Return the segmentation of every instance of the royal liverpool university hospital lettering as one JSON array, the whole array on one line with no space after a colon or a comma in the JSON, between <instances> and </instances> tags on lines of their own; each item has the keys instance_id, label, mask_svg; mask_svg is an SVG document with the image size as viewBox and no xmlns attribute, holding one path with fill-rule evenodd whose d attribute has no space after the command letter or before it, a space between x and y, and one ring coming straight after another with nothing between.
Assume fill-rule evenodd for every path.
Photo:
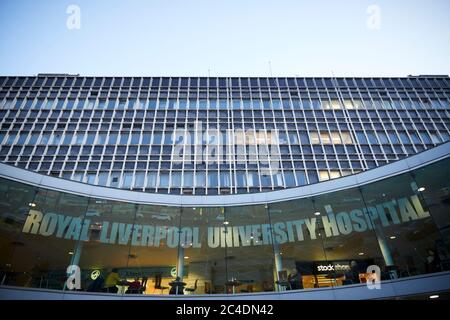
<instances>
[{"instance_id":1,"label":"royal liverpool university hospital lettering","mask_svg":"<svg viewBox=\"0 0 450 320\"><path fill-rule=\"evenodd\" d=\"M393 199L368 207L351 209L351 211L334 213L330 204L324 207L326 214L304 219L276 222L270 224L232 225L232 218L229 225L223 226L202 226L182 227L158 225L129 224L109 221L95 221L95 224L101 226L98 240L102 243L125 245L140 246L163 247L175 248L180 245L186 248L201 248L204 244L211 248L250 246L272 244L274 238L277 244L317 239L321 236L319 228L320 224L325 237L332 237L370 230L381 227L387 227L393 224L399 224L429 217L429 212L425 211L417 195L412 196ZM69 240L90 241L90 227L93 221L87 218L74 217L50 212L46 213L31 209L23 225L22 232L39 235L47 237L52 236ZM276 221L276 214L271 214L272 221Z\"/></svg>"}]
</instances>

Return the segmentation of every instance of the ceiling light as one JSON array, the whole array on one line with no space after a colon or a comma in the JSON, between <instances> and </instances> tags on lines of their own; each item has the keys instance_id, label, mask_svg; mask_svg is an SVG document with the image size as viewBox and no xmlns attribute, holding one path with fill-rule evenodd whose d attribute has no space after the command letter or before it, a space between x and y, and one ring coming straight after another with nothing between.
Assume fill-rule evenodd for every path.
<instances>
[{"instance_id":1,"label":"ceiling light","mask_svg":"<svg viewBox=\"0 0 450 320\"><path fill-rule=\"evenodd\" d=\"M36 207L36 204L31 202L29 204L30 207Z\"/></svg>"},{"instance_id":2,"label":"ceiling light","mask_svg":"<svg viewBox=\"0 0 450 320\"><path fill-rule=\"evenodd\" d=\"M390 236L389 238L393 240L394 239L396 239L396 236Z\"/></svg>"},{"instance_id":3,"label":"ceiling light","mask_svg":"<svg viewBox=\"0 0 450 320\"><path fill-rule=\"evenodd\" d=\"M315 216L319 216L321 213L318 211L314 213Z\"/></svg>"},{"instance_id":4,"label":"ceiling light","mask_svg":"<svg viewBox=\"0 0 450 320\"><path fill-rule=\"evenodd\" d=\"M361 256L365 254L364 252L357 253L359 254L357 255Z\"/></svg>"},{"instance_id":5,"label":"ceiling light","mask_svg":"<svg viewBox=\"0 0 450 320\"><path fill-rule=\"evenodd\" d=\"M224 225L228 225L230 223L228 221L224 221L223 223Z\"/></svg>"},{"instance_id":6,"label":"ceiling light","mask_svg":"<svg viewBox=\"0 0 450 320\"><path fill-rule=\"evenodd\" d=\"M425 187L422 187L418 188L418 191L421 192L425 191Z\"/></svg>"},{"instance_id":7,"label":"ceiling light","mask_svg":"<svg viewBox=\"0 0 450 320\"><path fill-rule=\"evenodd\" d=\"M189 259L189 256L185 256L184 259Z\"/></svg>"},{"instance_id":8,"label":"ceiling light","mask_svg":"<svg viewBox=\"0 0 450 320\"><path fill-rule=\"evenodd\" d=\"M75 253L71 251L68 252L69 255L73 255Z\"/></svg>"}]
</instances>

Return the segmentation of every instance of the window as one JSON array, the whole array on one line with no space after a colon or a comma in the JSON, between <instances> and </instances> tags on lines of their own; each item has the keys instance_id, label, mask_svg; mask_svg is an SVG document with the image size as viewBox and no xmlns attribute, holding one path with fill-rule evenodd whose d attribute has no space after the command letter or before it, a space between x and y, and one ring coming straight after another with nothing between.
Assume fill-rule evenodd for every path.
<instances>
[{"instance_id":1,"label":"window","mask_svg":"<svg viewBox=\"0 0 450 320\"><path fill-rule=\"evenodd\" d=\"M76 135L76 139L75 143L78 144L82 144L84 140L84 134L82 133L77 133Z\"/></svg>"},{"instance_id":2,"label":"window","mask_svg":"<svg viewBox=\"0 0 450 320\"><path fill-rule=\"evenodd\" d=\"M169 173L163 172L165 173L160 173L160 177L159 186L161 188L165 188L169 187Z\"/></svg>"},{"instance_id":3,"label":"window","mask_svg":"<svg viewBox=\"0 0 450 320\"><path fill-rule=\"evenodd\" d=\"M140 140L140 134L136 133L135 133L131 135L131 144L139 144Z\"/></svg>"},{"instance_id":4,"label":"window","mask_svg":"<svg viewBox=\"0 0 450 320\"><path fill-rule=\"evenodd\" d=\"M128 142L129 134L125 133L121 133L120 135L120 139L119 144L127 144Z\"/></svg>"},{"instance_id":5,"label":"window","mask_svg":"<svg viewBox=\"0 0 450 320\"><path fill-rule=\"evenodd\" d=\"M364 134L364 133L359 131L359 132L356 133L358 142L361 144L367 144L367 140Z\"/></svg>"},{"instance_id":6,"label":"window","mask_svg":"<svg viewBox=\"0 0 450 320\"><path fill-rule=\"evenodd\" d=\"M347 109L354 109L354 107L352 101L347 99L348 100L344 100L344 107Z\"/></svg>"},{"instance_id":7,"label":"window","mask_svg":"<svg viewBox=\"0 0 450 320\"><path fill-rule=\"evenodd\" d=\"M144 186L145 175L144 172L138 172L135 174L135 178L134 187L137 188L143 188Z\"/></svg>"},{"instance_id":8,"label":"window","mask_svg":"<svg viewBox=\"0 0 450 320\"><path fill-rule=\"evenodd\" d=\"M230 177L229 172L221 172L220 175L220 186L223 187L229 187L231 183L230 182Z\"/></svg>"},{"instance_id":9,"label":"window","mask_svg":"<svg viewBox=\"0 0 450 320\"><path fill-rule=\"evenodd\" d=\"M236 185L239 187L246 187L246 175L244 171L237 171L236 174Z\"/></svg>"},{"instance_id":10,"label":"window","mask_svg":"<svg viewBox=\"0 0 450 320\"><path fill-rule=\"evenodd\" d=\"M171 187L176 188L180 188L181 186L181 173L179 172L172 172L172 176Z\"/></svg>"},{"instance_id":11,"label":"window","mask_svg":"<svg viewBox=\"0 0 450 320\"><path fill-rule=\"evenodd\" d=\"M342 144L342 142L341 138L339 134L339 132L331 132L331 139L333 144Z\"/></svg>"},{"instance_id":12,"label":"window","mask_svg":"<svg viewBox=\"0 0 450 320\"><path fill-rule=\"evenodd\" d=\"M25 144L25 142L28 136L27 134L21 134L20 133L19 138L17 142L17 144L21 145ZM1 140L0 142L1 144ZM3 140L3 137L2 138Z\"/></svg>"},{"instance_id":13,"label":"window","mask_svg":"<svg viewBox=\"0 0 450 320\"><path fill-rule=\"evenodd\" d=\"M106 134L102 133L100 133L99 135L98 133L97 144L105 144L106 142Z\"/></svg>"},{"instance_id":14,"label":"window","mask_svg":"<svg viewBox=\"0 0 450 320\"><path fill-rule=\"evenodd\" d=\"M316 132L310 132L311 143L314 144L320 144L319 134Z\"/></svg>"},{"instance_id":15,"label":"window","mask_svg":"<svg viewBox=\"0 0 450 320\"><path fill-rule=\"evenodd\" d=\"M332 179L339 178L340 176L340 172L338 171L332 171L334 170L330 171L330 179Z\"/></svg>"},{"instance_id":16,"label":"window","mask_svg":"<svg viewBox=\"0 0 450 320\"><path fill-rule=\"evenodd\" d=\"M430 133L431 139L434 144L437 144L441 142L439 137L438 137L436 133Z\"/></svg>"},{"instance_id":17,"label":"window","mask_svg":"<svg viewBox=\"0 0 450 320\"><path fill-rule=\"evenodd\" d=\"M294 175L292 171L285 171L284 173L285 183L287 187L293 187L297 184L295 184L295 180Z\"/></svg>"},{"instance_id":18,"label":"window","mask_svg":"<svg viewBox=\"0 0 450 320\"><path fill-rule=\"evenodd\" d=\"M118 135L116 134L110 134L109 137L108 144L116 144Z\"/></svg>"},{"instance_id":19,"label":"window","mask_svg":"<svg viewBox=\"0 0 450 320\"><path fill-rule=\"evenodd\" d=\"M117 188L119 186L120 180L120 173L118 173L114 172L114 174L113 172L110 178L110 186L113 187Z\"/></svg>"},{"instance_id":20,"label":"window","mask_svg":"<svg viewBox=\"0 0 450 320\"><path fill-rule=\"evenodd\" d=\"M320 171L319 172L319 180L322 181L329 180L330 178L328 172L329 171L322 170Z\"/></svg>"},{"instance_id":21,"label":"window","mask_svg":"<svg viewBox=\"0 0 450 320\"><path fill-rule=\"evenodd\" d=\"M369 143L372 144L377 144L378 142L378 141L374 133L374 132L369 131L367 132L366 132L368 139Z\"/></svg>"},{"instance_id":22,"label":"window","mask_svg":"<svg viewBox=\"0 0 450 320\"><path fill-rule=\"evenodd\" d=\"M405 133L407 132L402 131L400 133L399 131L400 138L403 144L410 144L411 142L407 134Z\"/></svg>"},{"instance_id":23,"label":"window","mask_svg":"<svg viewBox=\"0 0 450 320\"><path fill-rule=\"evenodd\" d=\"M289 139L291 144L297 144L299 143L297 134L293 132L289 133Z\"/></svg>"},{"instance_id":24,"label":"window","mask_svg":"<svg viewBox=\"0 0 450 320\"><path fill-rule=\"evenodd\" d=\"M86 182L89 184L95 184L95 182L96 174L90 173L88 175L87 173Z\"/></svg>"},{"instance_id":25,"label":"window","mask_svg":"<svg viewBox=\"0 0 450 320\"><path fill-rule=\"evenodd\" d=\"M123 179L123 183L122 187L125 188L130 188L131 186L133 175L132 173L128 172L126 173L124 173Z\"/></svg>"},{"instance_id":26,"label":"window","mask_svg":"<svg viewBox=\"0 0 450 320\"><path fill-rule=\"evenodd\" d=\"M95 139L95 134L90 134L92 133L88 134L86 140L86 144L93 144Z\"/></svg>"},{"instance_id":27,"label":"window","mask_svg":"<svg viewBox=\"0 0 450 320\"><path fill-rule=\"evenodd\" d=\"M206 177L205 172L197 172L195 178L196 176L195 186L198 187L206 187Z\"/></svg>"},{"instance_id":28,"label":"window","mask_svg":"<svg viewBox=\"0 0 450 320\"><path fill-rule=\"evenodd\" d=\"M160 133L155 133L153 136L153 144L161 144L162 136L162 134Z\"/></svg>"},{"instance_id":29,"label":"window","mask_svg":"<svg viewBox=\"0 0 450 320\"><path fill-rule=\"evenodd\" d=\"M388 133L389 137L389 138L391 141L391 143L395 144L399 143L399 140L396 134L394 133L396 132L392 132L392 131Z\"/></svg>"},{"instance_id":30,"label":"window","mask_svg":"<svg viewBox=\"0 0 450 320\"><path fill-rule=\"evenodd\" d=\"M305 185L307 184L306 175L304 171L296 171L296 176L298 184L298 185L302 186L300 185Z\"/></svg>"},{"instance_id":31,"label":"window","mask_svg":"<svg viewBox=\"0 0 450 320\"><path fill-rule=\"evenodd\" d=\"M50 139L51 135L47 133L44 133L41 138L40 144L48 144Z\"/></svg>"},{"instance_id":32,"label":"window","mask_svg":"<svg viewBox=\"0 0 450 320\"><path fill-rule=\"evenodd\" d=\"M353 143L352 138L349 132L341 132L341 134L342 140L344 144L351 144Z\"/></svg>"},{"instance_id":33,"label":"window","mask_svg":"<svg viewBox=\"0 0 450 320\"><path fill-rule=\"evenodd\" d=\"M320 133L320 137L321 139L323 144L331 144L331 141L330 136L328 132L322 132Z\"/></svg>"},{"instance_id":34,"label":"window","mask_svg":"<svg viewBox=\"0 0 450 320\"><path fill-rule=\"evenodd\" d=\"M208 187L212 187L213 188L218 186L218 182L217 171L209 171L208 174Z\"/></svg>"},{"instance_id":35,"label":"window","mask_svg":"<svg viewBox=\"0 0 450 320\"><path fill-rule=\"evenodd\" d=\"M386 134L383 132L377 132L377 134L381 144L385 144L389 143L389 141Z\"/></svg>"},{"instance_id":36,"label":"window","mask_svg":"<svg viewBox=\"0 0 450 320\"><path fill-rule=\"evenodd\" d=\"M419 136L416 132L412 132L414 133L410 133L410 136L414 144L421 144L421 142Z\"/></svg>"},{"instance_id":37,"label":"window","mask_svg":"<svg viewBox=\"0 0 450 320\"><path fill-rule=\"evenodd\" d=\"M155 188L157 183L157 176L156 172L149 172L147 175L147 187L150 188Z\"/></svg>"},{"instance_id":38,"label":"window","mask_svg":"<svg viewBox=\"0 0 450 320\"><path fill-rule=\"evenodd\" d=\"M104 172L100 173L99 172L98 179L98 185L105 186L106 186L108 177L108 174Z\"/></svg>"},{"instance_id":39,"label":"window","mask_svg":"<svg viewBox=\"0 0 450 320\"><path fill-rule=\"evenodd\" d=\"M190 188L194 186L193 179L193 172L184 172L183 183L183 187L188 188Z\"/></svg>"}]
</instances>

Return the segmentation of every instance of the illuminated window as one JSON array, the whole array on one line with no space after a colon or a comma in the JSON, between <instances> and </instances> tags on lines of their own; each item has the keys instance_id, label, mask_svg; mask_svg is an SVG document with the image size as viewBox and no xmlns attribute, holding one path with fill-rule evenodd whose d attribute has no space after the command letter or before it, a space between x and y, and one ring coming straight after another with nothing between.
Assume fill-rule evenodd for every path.
<instances>
[{"instance_id":1,"label":"illuminated window","mask_svg":"<svg viewBox=\"0 0 450 320\"><path fill-rule=\"evenodd\" d=\"M330 101L326 100L322 100L322 108L325 109L331 109L332 107Z\"/></svg>"},{"instance_id":2,"label":"illuminated window","mask_svg":"<svg viewBox=\"0 0 450 320\"><path fill-rule=\"evenodd\" d=\"M330 179L332 179L339 178L340 176L340 172L338 171L330 171Z\"/></svg>"},{"instance_id":3,"label":"illuminated window","mask_svg":"<svg viewBox=\"0 0 450 320\"><path fill-rule=\"evenodd\" d=\"M353 142L351 136L349 132L341 132L342 140L343 143L346 144L352 144Z\"/></svg>"},{"instance_id":4,"label":"illuminated window","mask_svg":"<svg viewBox=\"0 0 450 320\"><path fill-rule=\"evenodd\" d=\"M330 179L328 171L322 170L323 171L319 171L319 180L321 181L325 181Z\"/></svg>"},{"instance_id":5,"label":"illuminated window","mask_svg":"<svg viewBox=\"0 0 450 320\"><path fill-rule=\"evenodd\" d=\"M320 133L320 137L321 139L323 144L331 144L331 141L330 136L328 132L322 132Z\"/></svg>"},{"instance_id":6,"label":"illuminated window","mask_svg":"<svg viewBox=\"0 0 450 320\"><path fill-rule=\"evenodd\" d=\"M334 144L342 144L342 141L340 136L338 132L331 132L331 137L333 145Z\"/></svg>"},{"instance_id":7,"label":"illuminated window","mask_svg":"<svg viewBox=\"0 0 450 320\"><path fill-rule=\"evenodd\" d=\"M334 109L341 109L341 106L339 100L331 100L331 108Z\"/></svg>"},{"instance_id":8,"label":"illuminated window","mask_svg":"<svg viewBox=\"0 0 450 320\"><path fill-rule=\"evenodd\" d=\"M362 109L364 108L363 104L361 100L354 100L353 103L355 109Z\"/></svg>"},{"instance_id":9,"label":"illuminated window","mask_svg":"<svg viewBox=\"0 0 450 320\"><path fill-rule=\"evenodd\" d=\"M320 144L320 141L319 136L317 132L310 132L311 143L314 144Z\"/></svg>"},{"instance_id":10,"label":"illuminated window","mask_svg":"<svg viewBox=\"0 0 450 320\"><path fill-rule=\"evenodd\" d=\"M351 100L344 100L344 107L347 109L354 109L354 108L353 104Z\"/></svg>"}]
</instances>

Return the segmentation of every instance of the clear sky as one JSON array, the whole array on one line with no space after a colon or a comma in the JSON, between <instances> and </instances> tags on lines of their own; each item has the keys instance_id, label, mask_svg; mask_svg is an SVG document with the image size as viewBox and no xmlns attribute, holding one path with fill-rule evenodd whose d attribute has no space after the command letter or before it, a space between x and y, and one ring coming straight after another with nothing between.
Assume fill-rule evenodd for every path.
<instances>
[{"instance_id":1,"label":"clear sky","mask_svg":"<svg viewBox=\"0 0 450 320\"><path fill-rule=\"evenodd\" d=\"M313 0L307 1L291 0L71 0L0 0L0 75L31 75L39 73L69 73L85 75L138 75L207 76L209 71L210 76L269 76L271 68L273 76L329 76L333 73L337 76L372 76L434 74L450 74L450 0L370 0ZM68 29L66 20L76 17L66 12L70 4L77 5L80 10L80 29ZM375 11L367 8L375 4Z\"/></svg>"}]
</instances>

